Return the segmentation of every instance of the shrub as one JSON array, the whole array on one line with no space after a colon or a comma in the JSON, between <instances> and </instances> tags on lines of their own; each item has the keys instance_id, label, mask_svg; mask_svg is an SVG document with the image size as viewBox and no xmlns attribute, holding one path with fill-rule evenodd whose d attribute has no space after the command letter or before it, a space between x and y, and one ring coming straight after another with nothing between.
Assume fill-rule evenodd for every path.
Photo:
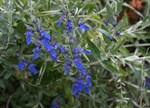
<instances>
[{"instance_id":1,"label":"shrub","mask_svg":"<svg viewBox=\"0 0 150 108\"><path fill-rule=\"evenodd\" d=\"M134 7L129 2L129 4L122 0L76 0L78 1L72 0L67 1L63 0L1 0L0 3L0 44L1 42L0 51L0 107L13 108L51 108L112 108L145 108L150 106L149 90L150 86L149 74L150 68L150 60L149 45L150 38L149 25L150 19L149 15L150 9L149 10L150 2L147 0L143 1L146 3L144 7L142 5L142 14ZM139 20L131 22L131 18L125 8L129 10L138 16Z\"/></svg>"}]
</instances>

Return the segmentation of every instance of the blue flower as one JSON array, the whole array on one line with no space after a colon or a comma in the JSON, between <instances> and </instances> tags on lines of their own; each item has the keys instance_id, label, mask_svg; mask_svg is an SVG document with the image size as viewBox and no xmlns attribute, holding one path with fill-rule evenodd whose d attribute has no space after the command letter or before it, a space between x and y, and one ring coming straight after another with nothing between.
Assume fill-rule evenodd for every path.
<instances>
[{"instance_id":1,"label":"blue flower","mask_svg":"<svg viewBox=\"0 0 150 108\"><path fill-rule=\"evenodd\" d=\"M49 56L51 56L54 61L57 61L57 52L53 49L51 49L50 52Z\"/></svg>"},{"instance_id":2,"label":"blue flower","mask_svg":"<svg viewBox=\"0 0 150 108\"><path fill-rule=\"evenodd\" d=\"M60 104L62 100L61 97L57 97L53 99L55 100L52 101L52 108L60 108L59 105Z\"/></svg>"},{"instance_id":3,"label":"blue flower","mask_svg":"<svg viewBox=\"0 0 150 108\"><path fill-rule=\"evenodd\" d=\"M31 30L26 32L25 31L26 38L26 42L28 46L30 44L32 40L32 36L34 35L32 31Z\"/></svg>"},{"instance_id":4,"label":"blue flower","mask_svg":"<svg viewBox=\"0 0 150 108\"><path fill-rule=\"evenodd\" d=\"M88 87L91 87L92 85L91 80L91 76L87 75L86 76L86 82Z\"/></svg>"},{"instance_id":5,"label":"blue flower","mask_svg":"<svg viewBox=\"0 0 150 108\"><path fill-rule=\"evenodd\" d=\"M19 69L17 70L22 70L27 64L23 59L22 61L20 61L17 68Z\"/></svg>"},{"instance_id":6,"label":"blue flower","mask_svg":"<svg viewBox=\"0 0 150 108\"><path fill-rule=\"evenodd\" d=\"M82 80L80 76L72 85L72 92L78 99L80 95L80 92L84 90L88 95L90 92L89 87L93 86L92 85L91 80L91 75L90 77L87 73L84 77L83 75L82 78L85 78L83 79Z\"/></svg>"},{"instance_id":7,"label":"blue flower","mask_svg":"<svg viewBox=\"0 0 150 108\"><path fill-rule=\"evenodd\" d=\"M84 49L75 47L73 50L73 54L77 54L83 52L81 53L87 54L91 54L91 51L89 50Z\"/></svg>"},{"instance_id":8,"label":"blue flower","mask_svg":"<svg viewBox=\"0 0 150 108\"><path fill-rule=\"evenodd\" d=\"M77 54L81 52L82 49L75 47L73 50L73 54Z\"/></svg>"},{"instance_id":9,"label":"blue flower","mask_svg":"<svg viewBox=\"0 0 150 108\"><path fill-rule=\"evenodd\" d=\"M80 95L80 92L84 90L88 95L90 93L89 86L87 83L89 82L85 82L83 79L79 79L75 81L72 85L72 92L78 99Z\"/></svg>"},{"instance_id":10,"label":"blue flower","mask_svg":"<svg viewBox=\"0 0 150 108\"><path fill-rule=\"evenodd\" d=\"M40 27L41 29L40 25L36 25L36 30L39 31L40 31Z\"/></svg>"},{"instance_id":11,"label":"blue flower","mask_svg":"<svg viewBox=\"0 0 150 108\"><path fill-rule=\"evenodd\" d=\"M114 28L117 24L117 20L115 19L113 23Z\"/></svg>"},{"instance_id":12,"label":"blue flower","mask_svg":"<svg viewBox=\"0 0 150 108\"><path fill-rule=\"evenodd\" d=\"M60 46L59 49L62 54L66 54L67 52L65 48L66 47Z\"/></svg>"},{"instance_id":13,"label":"blue flower","mask_svg":"<svg viewBox=\"0 0 150 108\"><path fill-rule=\"evenodd\" d=\"M89 30L89 27L86 25L84 24L87 22L81 22L80 21L79 26L80 31L84 30L87 31Z\"/></svg>"},{"instance_id":14,"label":"blue flower","mask_svg":"<svg viewBox=\"0 0 150 108\"><path fill-rule=\"evenodd\" d=\"M78 84L74 83L73 83L72 86L72 92L74 95L78 94L79 96L78 91L79 93ZM77 97L78 97L78 96L77 95Z\"/></svg>"},{"instance_id":15,"label":"blue flower","mask_svg":"<svg viewBox=\"0 0 150 108\"><path fill-rule=\"evenodd\" d=\"M55 49L59 49L60 45L54 41L53 41L52 45L53 43L53 48Z\"/></svg>"},{"instance_id":16,"label":"blue flower","mask_svg":"<svg viewBox=\"0 0 150 108\"><path fill-rule=\"evenodd\" d=\"M61 23L64 21L64 17L63 16L56 22L58 22L57 27L60 27Z\"/></svg>"},{"instance_id":17,"label":"blue flower","mask_svg":"<svg viewBox=\"0 0 150 108\"><path fill-rule=\"evenodd\" d=\"M71 67L71 62L68 61L68 63L67 61L64 67L64 75L67 75L68 74Z\"/></svg>"},{"instance_id":18,"label":"blue flower","mask_svg":"<svg viewBox=\"0 0 150 108\"><path fill-rule=\"evenodd\" d=\"M73 9L71 9L70 12L73 13L76 11Z\"/></svg>"},{"instance_id":19,"label":"blue flower","mask_svg":"<svg viewBox=\"0 0 150 108\"><path fill-rule=\"evenodd\" d=\"M82 91L85 87L85 81L83 80L77 80L76 84L77 84L79 92L80 91Z\"/></svg>"},{"instance_id":20,"label":"blue flower","mask_svg":"<svg viewBox=\"0 0 150 108\"><path fill-rule=\"evenodd\" d=\"M37 47L32 50L34 54L33 57L34 60L38 58L40 55L40 49L41 48Z\"/></svg>"},{"instance_id":21,"label":"blue flower","mask_svg":"<svg viewBox=\"0 0 150 108\"><path fill-rule=\"evenodd\" d=\"M28 46L31 42L32 38L29 34L27 37L26 35L26 42Z\"/></svg>"},{"instance_id":22,"label":"blue flower","mask_svg":"<svg viewBox=\"0 0 150 108\"><path fill-rule=\"evenodd\" d=\"M68 27L72 27L72 20L68 20L66 23Z\"/></svg>"},{"instance_id":23,"label":"blue flower","mask_svg":"<svg viewBox=\"0 0 150 108\"><path fill-rule=\"evenodd\" d=\"M35 67L36 65L32 63L31 62L28 66L28 69L34 73L35 74L38 72L36 68Z\"/></svg>"},{"instance_id":24,"label":"blue flower","mask_svg":"<svg viewBox=\"0 0 150 108\"><path fill-rule=\"evenodd\" d=\"M84 80L78 79L80 80L78 80L72 84L72 92L78 99L80 95L80 93L85 87Z\"/></svg>"},{"instance_id":25,"label":"blue flower","mask_svg":"<svg viewBox=\"0 0 150 108\"><path fill-rule=\"evenodd\" d=\"M81 58L77 57L74 57L73 59L73 63L74 61L76 68L83 74L81 75L85 75L86 74L84 64L83 66Z\"/></svg>"},{"instance_id":26,"label":"blue flower","mask_svg":"<svg viewBox=\"0 0 150 108\"><path fill-rule=\"evenodd\" d=\"M14 38L13 41L15 44L17 42L16 38Z\"/></svg>"},{"instance_id":27,"label":"blue flower","mask_svg":"<svg viewBox=\"0 0 150 108\"><path fill-rule=\"evenodd\" d=\"M41 42L44 46L47 52L51 50L51 46L50 42L46 39L42 39L44 40L41 40Z\"/></svg>"},{"instance_id":28,"label":"blue flower","mask_svg":"<svg viewBox=\"0 0 150 108\"><path fill-rule=\"evenodd\" d=\"M36 25L37 21L36 18L35 20L34 18L33 23L35 23Z\"/></svg>"},{"instance_id":29,"label":"blue flower","mask_svg":"<svg viewBox=\"0 0 150 108\"><path fill-rule=\"evenodd\" d=\"M74 30L73 29L72 27L66 27L66 33L68 37L70 37L70 33Z\"/></svg>"},{"instance_id":30,"label":"blue flower","mask_svg":"<svg viewBox=\"0 0 150 108\"><path fill-rule=\"evenodd\" d=\"M105 21L104 19L104 22L107 26L109 22L109 21L107 18Z\"/></svg>"},{"instance_id":31,"label":"blue flower","mask_svg":"<svg viewBox=\"0 0 150 108\"><path fill-rule=\"evenodd\" d=\"M145 84L144 82L145 87L150 88L150 77L146 77L145 80Z\"/></svg>"},{"instance_id":32,"label":"blue flower","mask_svg":"<svg viewBox=\"0 0 150 108\"><path fill-rule=\"evenodd\" d=\"M112 42L114 39L115 38L111 35L110 34L109 38Z\"/></svg>"},{"instance_id":33,"label":"blue flower","mask_svg":"<svg viewBox=\"0 0 150 108\"><path fill-rule=\"evenodd\" d=\"M120 29L119 31L118 29L116 32L116 35L120 35L121 33Z\"/></svg>"},{"instance_id":34,"label":"blue flower","mask_svg":"<svg viewBox=\"0 0 150 108\"><path fill-rule=\"evenodd\" d=\"M38 72L36 68L35 67L36 65L32 63L29 63L29 65L26 61L22 60L23 61L20 61L17 68L20 70L21 70L27 66L28 68L29 69L25 71L31 70L29 71L31 71L35 74Z\"/></svg>"},{"instance_id":35,"label":"blue flower","mask_svg":"<svg viewBox=\"0 0 150 108\"><path fill-rule=\"evenodd\" d=\"M70 34L73 30L72 21L70 20L69 19L66 23L67 26L65 30L66 30L66 33L69 38Z\"/></svg>"},{"instance_id":36,"label":"blue flower","mask_svg":"<svg viewBox=\"0 0 150 108\"><path fill-rule=\"evenodd\" d=\"M55 49L59 49L62 54L66 54L67 52L64 46L58 45L60 44L55 43L54 46Z\"/></svg>"},{"instance_id":37,"label":"blue flower","mask_svg":"<svg viewBox=\"0 0 150 108\"><path fill-rule=\"evenodd\" d=\"M66 11L64 11L63 14L66 15L69 13Z\"/></svg>"},{"instance_id":38,"label":"blue flower","mask_svg":"<svg viewBox=\"0 0 150 108\"><path fill-rule=\"evenodd\" d=\"M58 103L57 102L53 102L52 104L52 108L59 108Z\"/></svg>"},{"instance_id":39,"label":"blue flower","mask_svg":"<svg viewBox=\"0 0 150 108\"><path fill-rule=\"evenodd\" d=\"M51 37L46 31L42 30L40 33L42 39L45 39L50 40L51 38Z\"/></svg>"}]
</instances>

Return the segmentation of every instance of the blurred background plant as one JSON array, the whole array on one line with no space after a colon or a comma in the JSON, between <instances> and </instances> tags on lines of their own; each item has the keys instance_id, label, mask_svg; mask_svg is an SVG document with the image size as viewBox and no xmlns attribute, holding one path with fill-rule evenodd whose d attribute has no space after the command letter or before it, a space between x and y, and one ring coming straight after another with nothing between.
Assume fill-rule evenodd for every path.
<instances>
[{"instance_id":1,"label":"blurred background plant","mask_svg":"<svg viewBox=\"0 0 150 108\"><path fill-rule=\"evenodd\" d=\"M58 108L149 108L150 106L149 90L150 86L150 54L149 50L150 42L150 31L149 33L150 25L150 0L78 0L80 1L72 0L67 1L63 0L0 0L0 79L0 108L51 108L49 107ZM71 39L75 45L81 48L91 50L91 54L87 55L83 53L78 55L82 58L83 65L87 67L90 73L92 84L89 94L81 91L79 99L72 92L72 77L75 73L79 73L75 68L75 64L69 75L64 75L64 71L65 59L63 62L63 56L58 57L59 62L55 62L43 52L40 57L34 61L38 70L37 74L28 73L23 70L18 70L17 68L20 61L24 58L30 60L33 56L32 50L35 46L31 44L29 45L26 44L26 36L25 34L27 25L35 29L35 19L42 29L46 30L51 37L52 40L64 46L70 53L74 54L72 45L68 39L64 30L71 32ZM67 22L68 19L72 20L73 24ZM66 28L67 25L71 26L72 28ZM64 21L60 21L64 17ZM60 22L60 27L58 22L59 20ZM83 51L75 50L78 52ZM35 33L35 35L39 35Z\"/></svg>"}]
</instances>

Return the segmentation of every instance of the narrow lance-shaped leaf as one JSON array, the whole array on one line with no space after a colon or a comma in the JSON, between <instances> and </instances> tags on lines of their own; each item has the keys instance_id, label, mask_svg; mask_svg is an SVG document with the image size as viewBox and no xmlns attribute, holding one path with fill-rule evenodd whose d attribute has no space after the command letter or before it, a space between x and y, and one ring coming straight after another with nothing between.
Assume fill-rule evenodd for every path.
<instances>
[{"instance_id":1,"label":"narrow lance-shaped leaf","mask_svg":"<svg viewBox=\"0 0 150 108\"><path fill-rule=\"evenodd\" d=\"M113 15L113 11L111 7L110 7L108 3L106 6L107 13L107 17L112 24L114 21Z\"/></svg>"},{"instance_id":2,"label":"narrow lance-shaped leaf","mask_svg":"<svg viewBox=\"0 0 150 108\"><path fill-rule=\"evenodd\" d=\"M91 50L91 54L95 57L93 58L100 58L100 52L101 52L99 48L87 37L87 41L90 49Z\"/></svg>"},{"instance_id":3,"label":"narrow lance-shaped leaf","mask_svg":"<svg viewBox=\"0 0 150 108\"><path fill-rule=\"evenodd\" d=\"M102 67L103 67L107 70L114 74L121 75L123 75L122 71L119 70L110 63L108 62L110 61L104 61L102 62L101 63Z\"/></svg>"},{"instance_id":4,"label":"narrow lance-shaped leaf","mask_svg":"<svg viewBox=\"0 0 150 108\"><path fill-rule=\"evenodd\" d=\"M123 39L117 43L117 44L113 50L113 53L115 53L119 50L120 46L121 48L122 46L126 41L125 37L124 39Z\"/></svg>"}]
</instances>

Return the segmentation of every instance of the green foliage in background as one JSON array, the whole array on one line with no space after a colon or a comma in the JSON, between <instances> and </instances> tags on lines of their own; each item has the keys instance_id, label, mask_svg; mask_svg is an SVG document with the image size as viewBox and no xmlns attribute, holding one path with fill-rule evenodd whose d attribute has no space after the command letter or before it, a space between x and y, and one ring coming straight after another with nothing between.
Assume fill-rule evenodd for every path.
<instances>
[{"instance_id":1,"label":"green foliage in background","mask_svg":"<svg viewBox=\"0 0 150 108\"><path fill-rule=\"evenodd\" d=\"M150 90L145 85L145 78L150 77L150 28L150 0L145 0L146 5L145 6L144 15L137 11L136 12L140 17L139 21L133 25L129 24L128 17L126 13L114 28L112 25L116 17L116 13L120 13L123 7L132 8L122 0L0 0L0 108L51 108L54 100L57 100L58 104L58 108L150 108ZM57 28L57 22L64 11L68 11L72 9L74 10L74 15L69 16L77 23L76 19L81 19L86 22L90 29L90 30L81 34L78 34L78 42L82 48L87 48L91 50L91 54L87 56L83 54L84 64L87 65L90 70L92 79L92 86L90 89L90 94L88 95L83 91L78 99L72 94L70 75L66 76L65 77L63 67L64 63L60 62L56 63L43 56L35 61L38 70L38 74L29 74L21 70L17 70L17 66L20 60L24 57L28 58L32 56L33 45L26 45L26 41L24 33L26 32L26 25L32 25L34 19L37 19L40 25L50 33L57 42L61 43L65 43L64 34L63 32L64 26ZM108 19L110 24L106 25L103 21ZM116 39L112 41L108 37L111 35ZM121 30L120 36L116 35L116 31ZM64 10L66 6L68 10Z\"/></svg>"}]
</instances>

